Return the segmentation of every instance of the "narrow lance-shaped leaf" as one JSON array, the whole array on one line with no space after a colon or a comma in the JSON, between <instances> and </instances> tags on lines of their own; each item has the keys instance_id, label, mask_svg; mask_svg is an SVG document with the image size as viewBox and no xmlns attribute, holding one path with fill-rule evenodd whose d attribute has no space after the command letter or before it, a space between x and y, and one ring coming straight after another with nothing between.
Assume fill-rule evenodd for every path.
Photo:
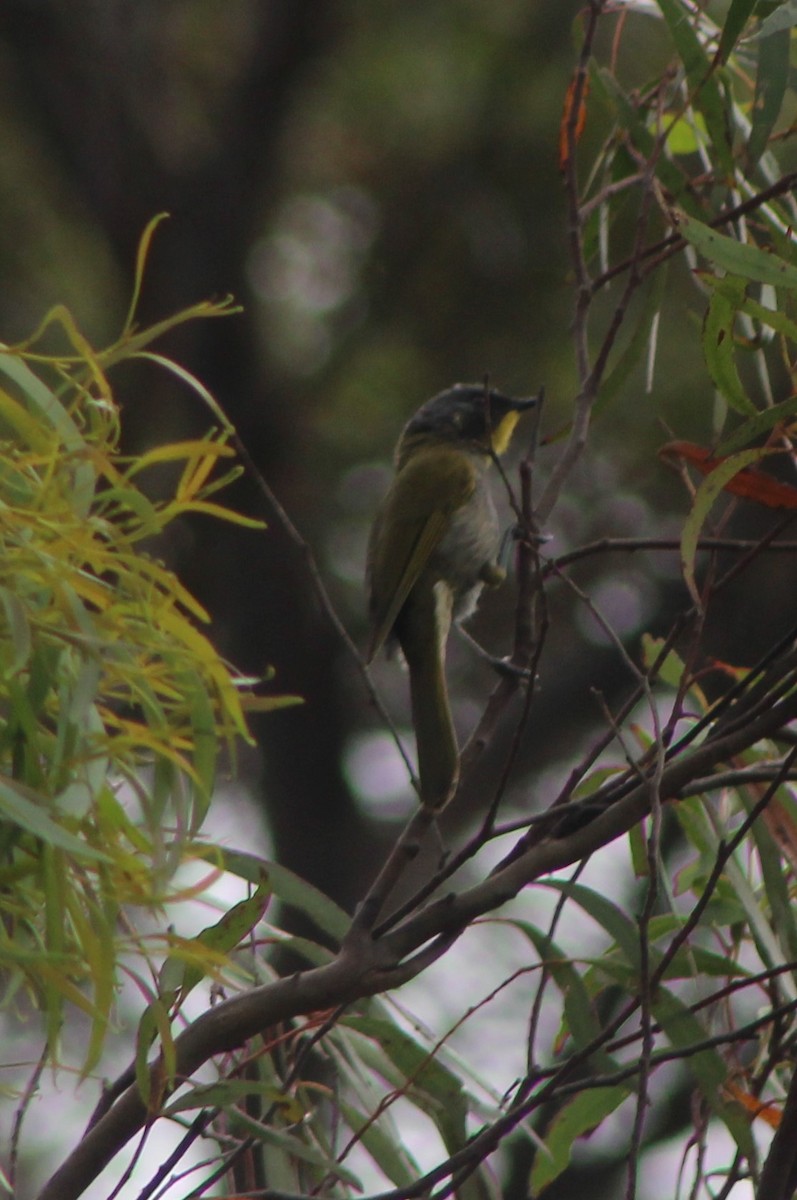
<instances>
[{"instance_id":1,"label":"narrow lance-shaped leaf","mask_svg":"<svg viewBox=\"0 0 797 1200\"><path fill-rule=\"evenodd\" d=\"M734 167L728 130L728 121L725 102L713 66L692 24L689 12L678 0L657 0L685 69L692 99L695 106L703 115L720 168L730 178L733 174Z\"/></svg>"},{"instance_id":2,"label":"narrow lance-shaped leaf","mask_svg":"<svg viewBox=\"0 0 797 1200\"><path fill-rule=\"evenodd\" d=\"M797 0L783 0L769 14L762 22L759 30L750 38L754 41L766 39L784 30L788 30L797 25Z\"/></svg>"},{"instance_id":3,"label":"narrow lance-shaped leaf","mask_svg":"<svg viewBox=\"0 0 797 1200\"><path fill-rule=\"evenodd\" d=\"M630 1087L621 1085L601 1088L587 1088L565 1104L553 1119L545 1139L545 1150L536 1153L530 1176L531 1195L537 1196L569 1166L575 1140L594 1131L630 1094Z\"/></svg>"},{"instance_id":4,"label":"narrow lance-shaped leaf","mask_svg":"<svg viewBox=\"0 0 797 1200\"><path fill-rule=\"evenodd\" d=\"M751 128L747 149L751 165L756 164L766 150L775 124L780 114L788 83L791 30L786 28L760 40L758 44L758 60Z\"/></svg>"},{"instance_id":5,"label":"narrow lance-shaped leaf","mask_svg":"<svg viewBox=\"0 0 797 1200\"><path fill-rule=\"evenodd\" d=\"M749 1158L754 1151L749 1122L744 1114L734 1105L725 1100L723 1091L729 1072L724 1060L716 1050L705 1046L695 1049L708 1040L708 1033L698 1019L683 1002L663 987L658 987L651 998L654 1018L660 1023L673 1047L683 1051L686 1065L695 1078L708 1105L723 1122L741 1151Z\"/></svg>"},{"instance_id":6,"label":"narrow lance-shaped leaf","mask_svg":"<svg viewBox=\"0 0 797 1200\"><path fill-rule=\"evenodd\" d=\"M760 449L752 449L733 455L717 464L700 484L695 494L691 511L682 531L681 544L681 563L684 580L696 606L702 609L702 602L696 582L696 558L700 537L709 513L717 498L743 469L760 460L764 452Z\"/></svg>"},{"instance_id":7,"label":"narrow lance-shaped leaf","mask_svg":"<svg viewBox=\"0 0 797 1200\"><path fill-rule=\"evenodd\" d=\"M788 399L763 410L744 422L719 444L717 451L717 458L728 455L749 445L771 431L779 422L791 422L797 413L797 394Z\"/></svg>"},{"instance_id":8,"label":"narrow lance-shaped leaf","mask_svg":"<svg viewBox=\"0 0 797 1200\"><path fill-rule=\"evenodd\" d=\"M678 209L675 215L678 231L706 258L730 273L752 280L797 290L797 267L774 254L722 234Z\"/></svg>"},{"instance_id":9,"label":"narrow lance-shaped leaf","mask_svg":"<svg viewBox=\"0 0 797 1200\"><path fill-rule=\"evenodd\" d=\"M596 1014L593 1010L591 998L581 975L575 966L548 935L527 922L513 920L512 924L531 941L558 987L563 998L567 1031L572 1038L577 1048L581 1049L599 1039L601 1028ZM609 1069L610 1064L606 1056L600 1053L601 1069Z\"/></svg>"},{"instance_id":10,"label":"narrow lance-shaped leaf","mask_svg":"<svg viewBox=\"0 0 797 1200\"><path fill-rule=\"evenodd\" d=\"M746 280L734 276L735 292L731 295L729 286L713 291L703 324L703 346L705 361L714 384L732 409L747 416L756 413L756 408L747 395L738 373L735 360L734 326L737 312L745 297Z\"/></svg>"},{"instance_id":11,"label":"narrow lance-shaped leaf","mask_svg":"<svg viewBox=\"0 0 797 1200\"><path fill-rule=\"evenodd\" d=\"M758 0L731 0L720 37L716 58L719 63L723 64L728 61L728 56L734 48L746 24L756 7Z\"/></svg>"}]
</instances>

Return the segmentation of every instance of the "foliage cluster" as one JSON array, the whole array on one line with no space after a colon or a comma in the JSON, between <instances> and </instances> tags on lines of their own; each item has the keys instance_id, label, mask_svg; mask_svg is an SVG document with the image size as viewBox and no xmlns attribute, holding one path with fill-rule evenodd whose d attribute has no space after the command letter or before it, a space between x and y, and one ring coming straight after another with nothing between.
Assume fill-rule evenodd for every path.
<instances>
[{"instance_id":1,"label":"foliage cluster","mask_svg":"<svg viewBox=\"0 0 797 1200\"><path fill-rule=\"evenodd\" d=\"M129 460L120 451L120 416L107 375L118 363L154 356L145 348L160 332L185 319L224 315L228 303L200 305L153 330L135 329L133 309L118 342L100 353L89 347L66 310L53 310L29 343L0 351L0 604L0 702L4 716L0 745L0 806L2 838L0 949L6 1002L19 992L45 1011L47 1054L57 1062L65 1002L87 1013L92 1025L82 1069L89 1072L98 1061L116 997L120 959L133 953L151 956L135 910L157 911L181 893L174 875L190 855L206 855L197 839L214 787L219 753L247 735L241 685L200 629L208 614L148 548L171 522L192 511L243 522L212 497L235 474L227 432L213 433L201 440L164 445ZM164 463L181 467L173 494L158 500L146 486L148 472ZM56 329L65 349L46 352L39 347ZM139 281L149 239L149 230L139 259Z\"/></svg>"}]
</instances>

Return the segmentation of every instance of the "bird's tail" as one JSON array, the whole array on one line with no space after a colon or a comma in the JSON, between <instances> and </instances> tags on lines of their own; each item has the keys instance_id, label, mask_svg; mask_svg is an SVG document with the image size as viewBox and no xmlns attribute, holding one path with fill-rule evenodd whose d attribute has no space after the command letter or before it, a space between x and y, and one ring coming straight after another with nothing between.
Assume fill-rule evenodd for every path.
<instances>
[{"instance_id":1,"label":"bird's tail","mask_svg":"<svg viewBox=\"0 0 797 1200\"><path fill-rule=\"evenodd\" d=\"M439 581L423 603L417 595L414 602L406 606L403 615L406 623L401 640L409 671L412 715L416 738L421 799L424 805L437 810L443 808L451 798L456 788L459 774L459 753L448 696L445 673L445 649L451 622L451 594L447 586ZM435 612L429 612L427 605L432 606Z\"/></svg>"}]
</instances>

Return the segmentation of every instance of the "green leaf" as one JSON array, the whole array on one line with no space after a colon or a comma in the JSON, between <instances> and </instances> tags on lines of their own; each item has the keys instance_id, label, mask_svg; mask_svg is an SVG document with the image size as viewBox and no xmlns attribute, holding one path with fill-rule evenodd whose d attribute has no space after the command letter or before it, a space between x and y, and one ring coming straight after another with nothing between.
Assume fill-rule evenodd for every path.
<instances>
[{"instance_id":1,"label":"green leaf","mask_svg":"<svg viewBox=\"0 0 797 1200\"><path fill-rule=\"evenodd\" d=\"M729 273L778 287L797 288L797 268L776 255L719 233L679 209L677 213L677 226L680 233L705 257Z\"/></svg>"},{"instance_id":2,"label":"green leaf","mask_svg":"<svg viewBox=\"0 0 797 1200\"><path fill-rule=\"evenodd\" d=\"M619 906L605 896L581 884L557 880L543 879L538 882L537 886L544 886L561 892L574 901L607 932L614 943L620 948L629 964L638 971L640 958L640 939L638 927L622 910Z\"/></svg>"},{"instance_id":3,"label":"green leaf","mask_svg":"<svg viewBox=\"0 0 797 1200\"><path fill-rule=\"evenodd\" d=\"M160 533L164 524L164 519L150 500L135 487L118 485L102 491L99 496L98 501L104 513L110 513L112 517L116 514L120 524L131 526L131 515L136 517L136 527L131 532L131 537L136 541Z\"/></svg>"},{"instance_id":4,"label":"green leaf","mask_svg":"<svg viewBox=\"0 0 797 1200\"><path fill-rule=\"evenodd\" d=\"M779 422L791 420L797 412L797 394L788 399L763 410L739 425L717 448L717 456L720 457L732 454L764 436Z\"/></svg>"},{"instance_id":5,"label":"green leaf","mask_svg":"<svg viewBox=\"0 0 797 1200\"><path fill-rule=\"evenodd\" d=\"M169 1116L203 1107L229 1107L250 1096L257 1096L267 1101L269 1105L278 1105L281 1110L290 1111L294 1110L292 1118L296 1122L302 1119L304 1111L293 1096L257 1078L233 1079L228 1078L207 1084L199 1084L182 1093L164 1109L164 1115Z\"/></svg>"},{"instance_id":6,"label":"green leaf","mask_svg":"<svg viewBox=\"0 0 797 1200\"><path fill-rule=\"evenodd\" d=\"M563 996L565 1018L568 1032L572 1037L577 1048L582 1049L600 1039L601 1027L593 1008L591 997L580 974L573 963L550 938L547 933L524 921L511 921L512 925L519 929L532 943ZM612 1064L608 1056L601 1052L598 1056L601 1062L601 1069L608 1069Z\"/></svg>"},{"instance_id":7,"label":"green leaf","mask_svg":"<svg viewBox=\"0 0 797 1200\"><path fill-rule=\"evenodd\" d=\"M732 0L725 19L720 38L717 54L717 61L722 64L727 62L729 55L735 46L748 20L752 15L759 0Z\"/></svg>"},{"instance_id":8,"label":"green leaf","mask_svg":"<svg viewBox=\"0 0 797 1200\"><path fill-rule=\"evenodd\" d=\"M646 822L639 822L631 828L628 834L632 868L636 879L647 879L650 874L650 866L648 856L648 839L646 829Z\"/></svg>"},{"instance_id":9,"label":"green leaf","mask_svg":"<svg viewBox=\"0 0 797 1200\"><path fill-rule=\"evenodd\" d=\"M594 69L591 74L593 85L598 92L603 94L619 125L629 140L645 158L656 161L656 176L662 185L678 203L698 214L699 207L688 186L688 177L665 155L654 158L657 150L657 139L653 132L646 126L637 109L623 92L613 74L607 69Z\"/></svg>"},{"instance_id":10,"label":"green leaf","mask_svg":"<svg viewBox=\"0 0 797 1200\"><path fill-rule=\"evenodd\" d=\"M751 41L767 39L776 34L794 27L797 23L797 0L783 0L762 22L759 30L751 37Z\"/></svg>"},{"instance_id":11,"label":"green leaf","mask_svg":"<svg viewBox=\"0 0 797 1200\"><path fill-rule=\"evenodd\" d=\"M756 321L793 342L797 342L797 324L786 316L782 311L761 303L748 296L740 310L751 316ZM714 285L714 279L704 280Z\"/></svg>"},{"instance_id":12,"label":"green leaf","mask_svg":"<svg viewBox=\"0 0 797 1200\"><path fill-rule=\"evenodd\" d=\"M784 28L760 40L758 46L758 61L751 127L747 150L751 166L757 163L766 150L775 124L780 114L789 78L789 63L791 32L790 28Z\"/></svg>"},{"instance_id":13,"label":"green leaf","mask_svg":"<svg viewBox=\"0 0 797 1200\"><path fill-rule=\"evenodd\" d=\"M564 1105L554 1118L545 1140L545 1147L537 1151L530 1174L529 1183L529 1194L536 1196L566 1169L570 1161L573 1145L577 1138L594 1130L631 1094L631 1088L622 1086L595 1088L587 1087Z\"/></svg>"},{"instance_id":14,"label":"green leaf","mask_svg":"<svg viewBox=\"0 0 797 1200\"><path fill-rule=\"evenodd\" d=\"M657 0L686 73L694 105L703 115L719 165L726 176L733 177L734 166L729 135L729 128L725 102L710 60L692 24L690 15L679 0Z\"/></svg>"},{"instance_id":15,"label":"green leaf","mask_svg":"<svg viewBox=\"0 0 797 1200\"><path fill-rule=\"evenodd\" d=\"M338 1179L354 1188L358 1192L362 1190L359 1180L356 1175L320 1146L310 1144L292 1132L262 1123L249 1116L243 1108L237 1108L234 1112L233 1126L238 1131L243 1131L255 1138L259 1143L276 1148L289 1158L294 1159L320 1169L324 1173L329 1173Z\"/></svg>"},{"instance_id":16,"label":"green leaf","mask_svg":"<svg viewBox=\"0 0 797 1200\"><path fill-rule=\"evenodd\" d=\"M783 858L764 820L759 818L751 828L761 864L763 884L770 910L773 929L781 945L784 957L797 962L797 926L794 915L794 908ZM740 793L742 801L746 800L744 789ZM753 805L748 802L744 806L749 809ZM774 803L780 803L776 796Z\"/></svg>"},{"instance_id":17,"label":"green leaf","mask_svg":"<svg viewBox=\"0 0 797 1200\"><path fill-rule=\"evenodd\" d=\"M723 461L702 480L695 493L691 511L686 521L682 532L680 553L683 576L688 589L696 606L702 610L702 603L695 579L696 559L699 540L706 520L713 505L727 483L744 468L760 461L762 454L761 449L751 449L732 455Z\"/></svg>"},{"instance_id":18,"label":"green leaf","mask_svg":"<svg viewBox=\"0 0 797 1200\"><path fill-rule=\"evenodd\" d=\"M263 917L271 895L271 889L266 878L258 886L252 895L234 905L224 913L218 922L203 929L182 947L184 955L195 944L197 957L201 959L203 948L211 952L214 965L219 956L228 954L240 944ZM159 982L162 995L168 991L173 998L178 991L181 1004L195 987L207 976L207 972L193 962L181 961L179 955L175 954L167 958L161 971Z\"/></svg>"},{"instance_id":19,"label":"green leaf","mask_svg":"<svg viewBox=\"0 0 797 1200\"><path fill-rule=\"evenodd\" d=\"M684 1051L685 1064L694 1077L708 1104L725 1125L742 1153L749 1158L755 1151L749 1120L737 1105L725 1101L722 1090L729 1078L729 1069L721 1055L713 1048L705 1047L696 1051L696 1046L708 1039L708 1033L695 1014L689 1011L685 1004L666 989L658 987L652 998L652 1009L655 1020L660 1024L673 1048Z\"/></svg>"},{"instance_id":20,"label":"green leaf","mask_svg":"<svg viewBox=\"0 0 797 1200\"><path fill-rule=\"evenodd\" d=\"M712 380L732 409L745 415L755 414L757 410L748 397L739 377L735 361L735 345L734 328L736 315L745 298L746 280L738 277L726 277L722 288L713 289L704 321L702 342L705 360Z\"/></svg>"},{"instance_id":21,"label":"green leaf","mask_svg":"<svg viewBox=\"0 0 797 1200\"><path fill-rule=\"evenodd\" d=\"M77 425L56 396L30 369L18 356L8 353L0 353L0 370L18 386L26 400L38 415L43 416L57 432L66 450L75 455L74 480L74 499L77 510L84 516L88 513L94 496L96 477L85 441Z\"/></svg>"},{"instance_id":22,"label":"green leaf","mask_svg":"<svg viewBox=\"0 0 797 1200\"><path fill-rule=\"evenodd\" d=\"M34 790L15 780L0 775L0 814L51 846L59 848L74 856L95 861L110 862L110 858L74 835L48 816L43 807L44 800Z\"/></svg>"},{"instance_id":23,"label":"green leaf","mask_svg":"<svg viewBox=\"0 0 797 1200\"><path fill-rule=\"evenodd\" d=\"M761 901L736 859L733 855L725 864L724 873L716 892L720 899L718 923L733 923L746 922L758 953L764 965L770 969L783 963L784 952L762 908ZM699 847L705 866L712 866L720 849L721 839L726 835L726 829L712 806L697 800L690 802L679 802L675 811L692 844ZM788 973L781 976L781 986L789 999L797 999L797 985Z\"/></svg>"},{"instance_id":24,"label":"green leaf","mask_svg":"<svg viewBox=\"0 0 797 1200\"><path fill-rule=\"evenodd\" d=\"M678 979L692 980L697 976L703 976L720 978L741 977L750 974L748 970L725 955L717 954L698 946L689 945L679 949L673 956L663 975L663 980Z\"/></svg>"},{"instance_id":25,"label":"green leaf","mask_svg":"<svg viewBox=\"0 0 797 1200\"><path fill-rule=\"evenodd\" d=\"M387 1020L368 1016L343 1017L340 1025L351 1029L368 1038L400 1073L399 1086L406 1086L409 1098L431 1118L438 1129L449 1153L453 1153L463 1145L467 1137L466 1120L468 1110L467 1097L460 1079L439 1061L429 1049Z\"/></svg>"},{"instance_id":26,"label":"green leaf","mask_svg":"<svg viewBox=\"0 0 797 1200\"><path fill-rule=\"evenodd\" d=\"M653 284L648 290L639 318L631 338L610 371L600 389L600 394L592 412L597 416L623 387L630 375L650 346L654 319L660 312L665 294L668 275L666 263L653 274Z\"/></svg>"},{"instance_id":27,"label":"green leaf","mask_svg":"<svg viewBox=\"0 0 797 1200\"><path fill-rule=\"evenodd\" d=\"M343 1118L358 1140L394 1186L405 1188L413 1184L422 1173L419 1167L403 1144L399 1131L385 1130L383 1121L384 1113L373 1119L358 1111L351 1103L341 1099L340 1107Z\"/></svg>"},{"instance_id":28,"label":"green leaf","mask_svg":"<svg viewBox=\"0 0 797 1200\"><path fill-rule=\"evenodd\" d=\"M676 690L681 687L686 668L683 658L674 650L669 650L659 665L656 674L656 679ZM654 663L658 661L664 642L663 638L655 638L645 632L641 639L641 646L644 665L648 670L652 669Z\"/></svg>"},{"instance_id":29,"label":"green leaf","mask_svg":"<svg viewBox=\"0 0 797 1200\"><path fill-rule=\"evenodd\" d=\"M223 868L257 886L262 880L264 872L276 896L284 903L290 905L311 918L318 928L338 940L342 940L351 922L350 916L342 909L317 889L283 866L260 859L253 855L221 847L221 860Z\"/></svg>"},{"instance_id":30,"label":"green leaf","mask_svg":"<svg viewBox=\"0 0 797 1200\"><path fill-rule=\"evenodd\" d=\"M691 111L686 114L674 117L669 113L663 114L663 119L666 123L666 148L671 155L688 155L698 152L706 143L708 139L708 134L703 117L700 113Z\"/></svg>"},{"instance_id":31,"label":"green leaf","mask_svg":"<svg viewBox=\"0 0 797 1200\"><path fill-rule=\"evenodd\" d=\"M45 912L45 942L48 953L57 956L65 950L66 906L64 892L66 880L62 855L50 845L44 845L42 849L40 860ZM63 1021L63 997L58 976L44 974L45 995L46 1039L49 1053L55 1057L58 1052L58 1043Z\"/></svg>"},{"instance_id":32,"label":"green leaf","mask_svg":"<svg viewBox=\"0 0 797 1200\"><path fill-rule=\"evenodd\" d=\"M11 653L3 673L6 677L17 673L28 663L32 649L31 632L26 609L17 596L4 587L0 587L0 601L5 615L10 643Z\"/></svg>"}]
</instances>

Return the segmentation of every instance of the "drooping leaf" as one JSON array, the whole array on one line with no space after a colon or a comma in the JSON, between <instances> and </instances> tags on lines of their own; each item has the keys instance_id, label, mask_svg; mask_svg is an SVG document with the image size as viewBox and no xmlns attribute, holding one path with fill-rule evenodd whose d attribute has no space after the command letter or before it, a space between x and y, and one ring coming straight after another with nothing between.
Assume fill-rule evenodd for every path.
<instances>
[{"instance_id":1,"label":"drooping leaf","mask_svg":"<svg viewBox=\"0 0 797 1200\"><path fill-rule=\"evenodd\" d=\"M713 66L692 24L688 10L677 0L657 0L687 75L691 96L696 107L703 115L718 162L723 172L730 177L733 172L733 165L727 108Z\"/></svg>"},{"instance_id":2,"label":"drooping leaf","mask_svg":"<svg viewBox=\"0 0 797 1200\"><path fill-rule=\"evenodd\" d=\"M552 1121L545 1139L544 1147L536 1152L529 1180L530 1194L537 1196L569 1166L574 1144L578 1138L593 1131L626 1100L632 1090L627 1085L597 1088L588 1087L563 1105Z\"/></svg>"},{"instance_id":3,"label":"drooping leaf","mask_svg":"<svg viewBox=\"0 0 797 1200\"><path fill-rule=\"evenodd\" d=\"M703 347L706 364L713 382L730 407L746 416L754 415L757 410L748 396L739 376L735 360L735 342L734 329L737 313L745 298L746 280L739 278L734 279L735 293L729 293L730 279L726 277L723 288L713 290L703 325Z\"/></svg>"},{"instance_id":4,"label":"drooping leaf","mask_svg":"<svg viewBox=\"0 0 797 1200\"><path fill-rule=\"evenodd\" d=\"M751 127L747 150L751 164L757 163L766 150L774 127L781 111L788 84L791 28L785 28L760 39L757 46L758 58Z\"/></svg>"},{"instance_id":5,"label":"drooping leaf","mask_svg":"<svg viewBox=\"0 0 797 1200\"><path fill-rule=\"evenodd\" d=\"M653 1017L662 1027L672 1046L684 1052L686 1066L694 1077L708 1105L725 1125L741 1152L748 1156L755 1152L749 1122L744 1114L734 1104L727 1101L724 1090L728 1077L728 1068L720 1053L706 1044L709 1039L709 1032L694 1013L677 997L667 989L659 987L652 996Z\"/></svg>"},{"instance_id":6,"label":"drooping leaf","mask_svg":"<svg viewBox=\"0 0 797 1200\"><path fill-rule=\"evenodd\" d=\"M716 56L718 63L725 64L730 54L736 45L749 19L755 10L758 0L731 0L722 29Z\"/></svg>"}]
</instances>

